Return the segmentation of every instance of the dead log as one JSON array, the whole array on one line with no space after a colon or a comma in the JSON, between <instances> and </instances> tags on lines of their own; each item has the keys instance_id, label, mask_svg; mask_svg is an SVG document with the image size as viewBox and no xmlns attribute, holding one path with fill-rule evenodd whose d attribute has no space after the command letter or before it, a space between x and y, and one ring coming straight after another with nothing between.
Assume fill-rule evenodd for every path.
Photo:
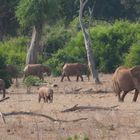
<instances>
[{"instance_id":1,"label":"dead log","mask_svg":"<svg viewBox=\"0 0 140 140\"><path fill-rule=\"evenodd\" d=\"M72 120L67 120L55 119L47 115L35 113L36 112L29 112L19 111L21 112L17 112L3 113L3 115L4 117L9 116L13 115L11 116L24 115L35 116L39 117L43 117L48 119L53 122L61 122L65 123L70 122L75 122L83 120L87 120L89 118L80 118Z\"/></svg>"},{"instance_id":2,"label":"dead log","mask_svg":"<svg viewBox=\"0 0 140 140\"><path fill-rule=\"evenodd\" d=\"M79 110L89 110L93 111L98 110L111 110L117 107L118 107L118 105L110 107L106 107L96 106L78 106L78 104L77 104L72 107L68 109L66 109L60 112L63 112L61 113L74 111Z\"/></svg>"}]
</instances>

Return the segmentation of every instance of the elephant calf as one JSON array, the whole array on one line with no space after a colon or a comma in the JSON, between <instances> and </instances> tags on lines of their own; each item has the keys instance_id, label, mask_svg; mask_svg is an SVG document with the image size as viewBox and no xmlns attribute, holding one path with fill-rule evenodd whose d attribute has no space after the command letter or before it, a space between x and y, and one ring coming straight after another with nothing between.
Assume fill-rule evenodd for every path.
<instances>
[{"instance_id":1,"label":"elephant calf","mask_svg":"<svg viewBox=\"0 0 140 140\"><path fill-rule=\"evenodd\" d=\"M53 102L53 90L51 88L45 87L41 87L40 89L39 87L38 95L39 93L38 101L40 102L43 97L44 101L45 102L49 102L50 100L50 103Z\"/></svg>"},{"instance_id":2,"label":"elephant calf","mask_svg":"<svg viewBox=\"0 0 140 140\"><path fill-rule=\"evenodd\" d=\"M4 91L3 92L3 98L5 98L5 94L6 92L5 88L5 84L4 80L0 79L0 90Z\"/></svg>"},{"instance_id":3,"label":"elephant calf","mask_svg":"<svg viewBox=\"0 0 140 140\"><path fill-rule=\"evenodd\" d=\"M136 102L138 95L138 94L140 90L140 66L138 66L131 68L127 68L123 66L119 66L121 67L118 67L113 75L112 81L113 83L113 88L114 92L118 95L118 100L120 101L124 101L124 99L126 95L129 91L135 90L135 95L134 93L133 101ZM121 97L121 92L123 92L122 95Z\"/></svg>"},{"instance_id":4,"label":"elephant calf","mask_svg":"<svg viewBox=\"0 0 140 140\"><path fill-rule=\"evenodd\" d=\"M63 68L62 76L61 81L62 82L65 76L66 76L69 81L70 81L69 75L70 76L77 76L77 77L76 81L80 80L79 79L80 76L82 82L83 80L82 74L86 74L88 78L89 81L89 74L90 74L88 66L86 64L74 63L66 63Z\"/></svg>"}]
</instances>

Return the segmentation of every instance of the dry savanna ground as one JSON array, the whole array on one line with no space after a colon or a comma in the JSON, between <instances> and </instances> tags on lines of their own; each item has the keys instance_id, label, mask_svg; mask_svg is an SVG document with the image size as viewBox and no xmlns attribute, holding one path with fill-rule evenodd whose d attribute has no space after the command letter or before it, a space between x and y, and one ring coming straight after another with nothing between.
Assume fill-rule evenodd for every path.
<instances>
[{"instance_id":1,"label":"dry savanna ground","mask_svg":"<svg viewBox=\"0 0 140 140\"><path fill-rule=\"evenodd\" d=\"M47 82L46 86L50 86L55 84L59 86L53 87L54 93L54 98L53 103L48 104L43 102L38 103L38 95L37 93L38 87L32 87L30 95L26 93L26 87L22 83L20 78L19 81L19 86L17 89L13 84L11 88L7 89L7 97L11 97L10 98L0 103L0 110L3 114L5 119L5 124L1 117L0 120L0 140L66 140L70 137L79 137L79 140L84 140L85 137L87 137L91 140L140 140L140 96L135 104L132 102L133 92L128 94L125 99L124 103L118 102L117 97L113 93L111 87L111 75L100 74L100 77L102 84L96 85L91 81L87 81L86 76L84 82L76 82L74 77L71 78L71 82L68 82L65 78L64 82L60 82L60 77L55 78L53 77L46 77L45 79Z\"/></svg>"}]
</instances>

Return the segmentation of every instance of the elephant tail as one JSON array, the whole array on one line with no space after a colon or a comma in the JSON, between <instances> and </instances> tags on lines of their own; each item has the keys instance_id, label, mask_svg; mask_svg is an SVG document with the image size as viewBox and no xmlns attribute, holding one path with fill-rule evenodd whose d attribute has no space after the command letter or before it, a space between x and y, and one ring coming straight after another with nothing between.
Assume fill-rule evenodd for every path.
<instances>
[{"instance_id":1,"label":"elephant tail","mask_svg":"<svg viewBox=\"0 0 140 140\"><path fill-rule=\"evenodd\" d=\"M116 96L120 93L120 88L118 83L116 77L113 77L112 82L113 82L112 87L113 85L113 91L115 92Z\"/></svg>"}]
</instances>

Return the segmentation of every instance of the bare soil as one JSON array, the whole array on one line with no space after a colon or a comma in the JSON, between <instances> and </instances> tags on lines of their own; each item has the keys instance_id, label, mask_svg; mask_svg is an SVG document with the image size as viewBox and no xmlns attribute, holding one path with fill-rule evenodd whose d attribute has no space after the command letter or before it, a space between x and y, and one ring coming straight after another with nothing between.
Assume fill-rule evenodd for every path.
<instances>
[{"instance_id":1,"label":"bare soil","mask_svg":"<svg viewBox=\"0 0 140 140\"><path fill-rule=\"evenodd\" d=\"M30 95L26 93L26 87L22 83L22 79L19 79L19 86L17 89L13 84L11 88L7 89L7 94L6 96L10 98L0 103L0 112L2 112L4 116L6 124L0 117L0 140L66 140L70 137L79 137L79 140L84 140L85 137L87 137L91 140L140 140L140 99L139 97L136 103L132 103L133 92L129 93L126 97L124 103L118 102L117 98L112 91L111 84L111 79L112 75L100 74L100 79L103 84L97 85L93 82L88 80L84 76L84 82L76 82L76 77L71 77L71 82L68 82L65 78L64 82L60 82L60 77L47 77L44 79L48 82L43 86L49 86L53 88L54 92L54 98L53 103L44 103L43 100L38 104L38 95L37 93L38 87L32 87ZM62 112L65 110L71 108L77 104L77 109L67 112ZM57 85L57 87L52 87L52 85Z\"/></svg>"}]
</instances>

